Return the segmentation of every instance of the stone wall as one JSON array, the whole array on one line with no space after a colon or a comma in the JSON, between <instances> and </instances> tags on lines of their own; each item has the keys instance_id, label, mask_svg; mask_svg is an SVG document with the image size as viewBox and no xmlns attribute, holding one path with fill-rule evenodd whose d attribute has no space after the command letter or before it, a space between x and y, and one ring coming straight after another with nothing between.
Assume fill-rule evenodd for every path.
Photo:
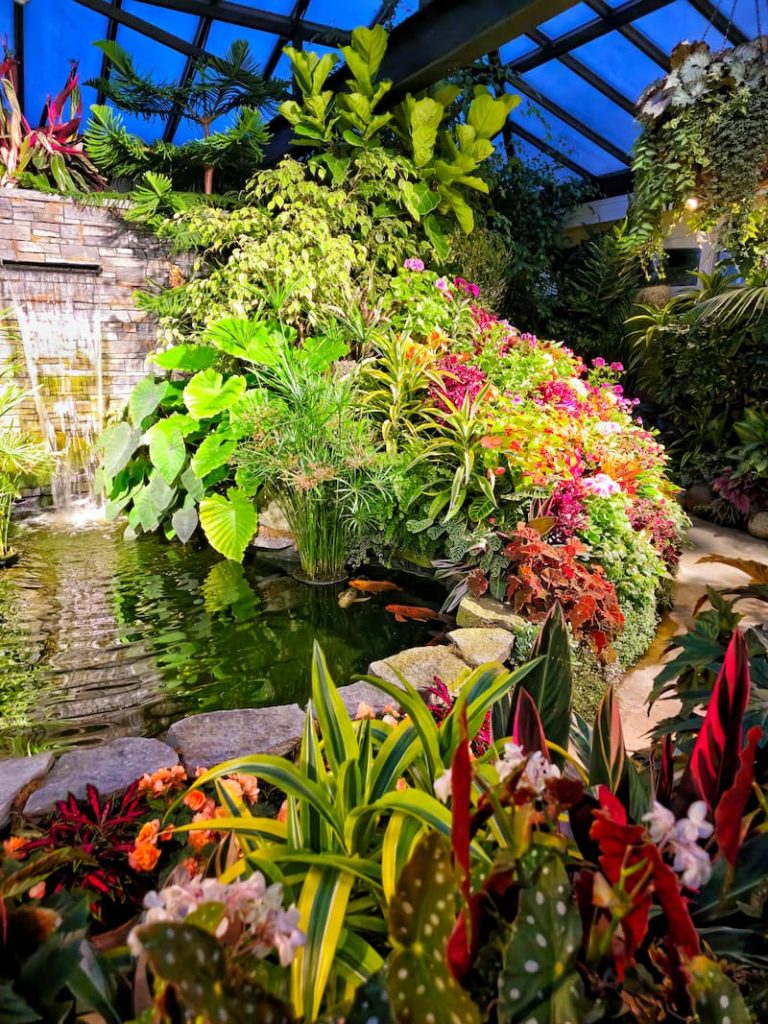
<instances>
[{"instance_id":1,"label":"stone wall","mask_svg":"<svg viewBox=\"0 0 768 1024\"><path fill-rule=\"evenodd\" d=\"M29 329L29 323L46 325L44 341L22 344L8 332L0 335L0 365L11 359L16 363L18 383L37 386L37 398L22 407L23 426L35 434L46 432L45 415L49 415L48 435L58 435L65 418L90 423L90 431L82 430L85 440L123 405L133 384L144 375L145 357L156 341L153 319L137 309L132 293L150 280L166 286L173 261L161 245L150 236L130 228L120 217L120 206L83 206L69 199L23 190L1 189L0 194L0 307L12 309L11 325ZM78 331L91 336L83 342L76 336Z\"/></svg>"}]
</instances>

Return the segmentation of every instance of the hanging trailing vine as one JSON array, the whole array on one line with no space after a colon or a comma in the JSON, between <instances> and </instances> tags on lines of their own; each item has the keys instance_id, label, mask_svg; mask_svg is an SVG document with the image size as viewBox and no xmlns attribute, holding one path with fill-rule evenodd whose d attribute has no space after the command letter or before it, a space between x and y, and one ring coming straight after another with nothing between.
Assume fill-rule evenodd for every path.
<instances>
[{"instance_id":1,"label":"hanging trailing vine","mask_svg":"<svg viewBox=\"0 0 768 1024\"><path fill-rule=\"evenodd\" d=\"M683 43L673 50L670 74L650 86L639 99L638 116L642 129L635 147L633 170L635 177L632 216L633 237L647 264L661 254L665 226L687 214L695 229L710 230L717 226L720 246L730 250L745 272L764 262L768 253L768 209L762 187L768 177L768 37L762 36L743 45L713 53L705 42Z\"/></svg>"}]
</instances>

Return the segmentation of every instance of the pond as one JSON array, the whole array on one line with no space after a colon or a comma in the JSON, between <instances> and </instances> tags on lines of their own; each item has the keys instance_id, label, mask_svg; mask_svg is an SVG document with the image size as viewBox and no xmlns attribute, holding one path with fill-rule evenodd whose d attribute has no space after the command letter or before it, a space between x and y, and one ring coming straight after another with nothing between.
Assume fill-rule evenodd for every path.
<instances>
[{"instance_id":1,"label":"pond","mask_svg":"<svg viewBox=\"0 0 768 1024\"><path fill-rule=\"evenodd\" d=\"M404 592L376 594L343 608L338 599L346 585L311 587L292 578L290 563L275 557L248 557L244 566L222 559L209 548L182 547L151 536L129 543L122 539L122 525L105 524L97 511L73 514L46 513L24 521L15 544L23 554L17 566L0 571L0 755L92 744L123 735L159 735L175 720L196 712L297 702L303 705L308 697L312 644L316 638L322 645L336 682L348 683L372 661L425 642L442 628L440 623L397 622L383 607L392 602L438 608L444 591L409 574L385 574L404 588Z\"/></svg>"}]
</instances>

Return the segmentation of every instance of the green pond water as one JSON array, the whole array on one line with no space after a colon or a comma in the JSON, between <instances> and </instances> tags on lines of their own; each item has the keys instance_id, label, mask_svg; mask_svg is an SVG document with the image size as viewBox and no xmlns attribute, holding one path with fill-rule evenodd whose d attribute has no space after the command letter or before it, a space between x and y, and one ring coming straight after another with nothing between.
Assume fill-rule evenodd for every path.
<instances>
[{"instance_id":1,"label":"green pond water","mask_svg":"<svg viewBox=\"0 0 768 1024\"><path fill-rule=\"evenodd\" d=\"M386 574L405 589L341 608L337 599L345 584L321 588L300 583L290 575L291 565L274 557L249 557L244 567L222 559L209 549L184 548L153 537L124 543L121 526L104 524L95 512L73 514L46 513L22 523L15 542L22 555L16 566L0 571L0 754L87 745L124 735L159 735L175 720L194 712L306 702L309 692L309 670L313 640L320 641L337 684L349 682L373 660L427 641L441 624L398 623L383 607L390 602L438 607L444 592L409 575Z\"/></svg>"}]
</instances>

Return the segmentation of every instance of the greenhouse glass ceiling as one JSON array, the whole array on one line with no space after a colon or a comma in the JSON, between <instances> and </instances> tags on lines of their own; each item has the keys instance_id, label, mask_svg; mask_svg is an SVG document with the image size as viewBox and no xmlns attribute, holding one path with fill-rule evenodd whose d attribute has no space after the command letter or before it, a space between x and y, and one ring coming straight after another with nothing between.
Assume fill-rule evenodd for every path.
<instances>
[{"instance_id":1,"label":"greenhouse glass ceiling","mask_svg":"<svg viewBox=\"0 0 768 1024\"><path fill-rule=\"evenodd\" d=\"M246 39L262 68L274 78L289 78L289 66L281 48L289 43L323 51L346 42L353 27L380 21L393 29L384 71L395 82L395 91L415 90L491 55L507 69L507 88L524 98L511 119L518 155L544 154L566 172L598 180L606 195L626 190L630 151L637 129L632 110L641 90L668 69L671 49L682 40L706 39L712 48L741 43L761 32L760 5L766 0L587 0L421 0L249 0L0 0L0 34L21 61L24 109L29 120L36 121L48 93L59 91L72 60L79 62L82 81L99 75L103 58L91 42L111 37L130 51L138 67L168 79L184 80L195 57L203 53L221 54L234 39ZM148 139L162 137L182 142L193 130L183 122L135 122L128 116L126 125ZM286 150L290 135L275 122L271 159ZM84 109L99 99L93 89L84 89Z\"/></svg>"}]
</instances>

